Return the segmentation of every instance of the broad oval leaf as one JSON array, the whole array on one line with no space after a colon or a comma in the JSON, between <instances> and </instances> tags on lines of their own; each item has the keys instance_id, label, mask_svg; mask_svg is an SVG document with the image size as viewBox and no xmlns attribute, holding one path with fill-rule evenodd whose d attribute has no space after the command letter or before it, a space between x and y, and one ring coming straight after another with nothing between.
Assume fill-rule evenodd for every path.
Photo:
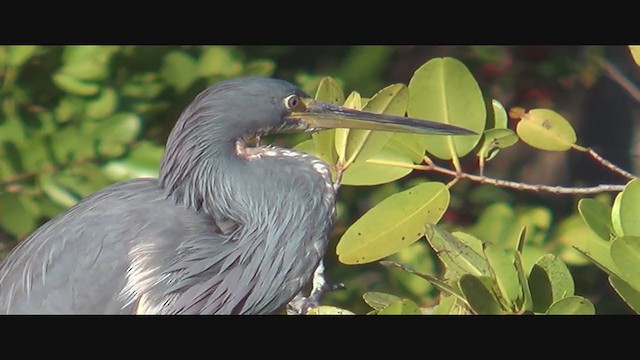
<instances>
[{"instance_id":1,"label":"broad oval leaf","mask_svg":"<svg viewBox=\"0 0 640 360\"><path fill-rule=\"evenodd\" d=\"M416 70L409 84L410 99L407 111L410 117L440 122L465 128L475 132L479 135L453 136L429 135L419 135L425 139L426 150L438 158L446 160L451 159L456 153L458 158L470 152L477 144L485 127L486 117L486 108L479 85L465 65L456 59L447 57L432 59Z\"/></svg>"},{"instance_id":2,"label":"broad oval leaf","mask_svg":"<svg viewBox=\"0 0 640 360\"><path fill-rule=\"evenodd\" d=\"M422 313L420 309L417 304L410 300L406 299L402 299L394 302L388 305L383 309L378 312L378 315L421 315Z\"/></svg>"},{"instance_id":3,"label":"broad oval leaf","mask_svg":"<svg viewBox=\"0 0 640 360\"><path fill-rule=\"evenodd\" d=\"M109 161L103 168L103 172L111 181L122 181L134 178L143 177L157 177L160 163L164 150L162 147L147 141L142 141L139 146L133 149L126 157Z\"/></svg>"},{"instance_id":4,"label":"broad oval leaf","mask_svg":"<svg viewBox=\"0 0 640 360\"><path fill-rule=\"evenodd\" d=\"M402 299L394 295L380 292L368 292L363 294L363 300L371 307L376 310L382 310L390 304L397 301L402 300Z\"/></svg>"},{"instance_id":5,"label":"broad oval leaf","mask_svg":"<svg viewBox=\"0 0 640 360\"><path fill-rule=\"evenodd\" d=\"M377 164L374 161L392 162L410 166L414 163L406 156L388 147L385 147L370 159L364 162L355 162L351 164L343 174L341 185L363 186L368 185L378 185L394 181L403 177L412 172L412 168Z\"/></svg>"},{"instance_id":6,"label":"broad oval leaf","mask_svg":"<svg viewBox=\"0 0 640 360\"><path fill-rule=\"evenodd\" d=\"M542 313L546 312L553 303L563 298L574 295L574 284L572 276L567 267L556 255L548 254L541 257L533 267L529 276L528 282L529 284L533 302L533 312Z\"/></svg>"},{"instance_id":7,"label":"broad oval leaf","mask_svg":"<svg viewBox=\"0 0 640 360\"><path fill-rule=\"evenodd\" d=\"M595 315L595 308L593 304L588 300L582 297L578 296L571 296L559 300L550 306L546 314L549 315Z\"/></svg>"},{"instance_id":8,"label":"broad oval leaf","mask_svg":"<svg viewBox=\"0 0 640 360\"><path fill-rule=\"evenodd\" d=\"M8 48L6 61L8 66L13 67L19 67L23 65L27 61L35 54L39 46L33 45L16 45L10 46Z\"/></svg>"},{"instance_id":9,"label":"broad oval leaf","mask_svg":"<svg viewBox=\"0 0 640 360\"><path fill-rule=\"evenodd\" d=\"M521 120L517 124L516 131L522 140L529 145L536 148L549 151L565 151L570 149L575 143L577 139L575 132L570 123L559 114L552 110L546 109L534 109L525 114L522 108L514 108L511 113L515 116L520 116Z\"/></svg>"},{"instance_id":10,"label":"broad oval leaf","mask_svg":"<svg viewBox=\"0 0 640 360\"><path fill-rule=\"evenodd\" d=\"M597 235L604 240L610 240L614 232L611 217L612 208L608 205L595 199L583 198L578 202L578 210L585 224Z\"/></svg>"},{"instance_id":11,"label":"broad oval leaf","mask_svg":"<svg viewBox=\"0 0 640 360\"><path fill-rule=\"evenodd\" d=\"M611 213L611 219L613 228L618 236L630 235L635 236L640 236L640 179L633 179L625 186L624 190L617 195L615 199Z\"/></svg>"},{"instance_id":12,"label":"broad oval leaf","mask_svg":"<svg viewBox=\"0 0 640 360\"><path fill-rule=\"evenodd\" d=\"M425 226L430 223L437 223L443 215L449 204L450 196L448 188L444 184L437 182L426 182L388 197L366 213L347 230L338 243L336 251L341 262L347 264L361 264L371 262L383 258L396 252L418 240L424 235Z\"/></svg>"},{"instance_id":13,"label":"broad oval leaf","mask_svg":"<svg viewBox=\"0 0 640 360\"><path fill-rule=\"evenodd\" d=\"M322 305L315 308L309 310L306 314L307 315L355 315L354 313L348 310L336 307Z\"/></svg>"},{"instance_id":14,"label":"broad oval leaf","mask_svg":"<svg viewBox=\"0 0 640 360\"><path fill-rule=\"evenodd\" d=\"M118 102L118 95L113 88L103 88L100 95L97 99L90 101L86 102L85 115L87 117L98 119L104 118L112 114L116 110Z\"/></svg>"},{"instance_id":15,"label":"broad oval leaf","mask_svg":"<svg viewBox=\"0 0 640 360\"><path fill-rule=\"evenodd\" d=\"M518 274L514 264L514 260L513 255L509 253L499 246L485 242L483 248L484 254L495 276L496 283L500 291L502 299L506 300L506 304L509 309L512 309L517 299L522 296L522 289L518 278Z\"/></svg>"},{"instance_id":16,"label":"broad oval leaf","mask_svg":"<svg viewBox=\"0 0 640 360\"><path fill-rule=\"evenodd\" d=\"M496 315L502 313L502 309L497 299L491 290L492 286L487 286L488 283L492 284L494 280L489 277L478 277L468 274L464 274L459 280L459 285L470 307L476 314L487 315Z\"/></svg>"},{"instance_id":17,"label":"broad oval leaf","mask_svg":"<svg viewBox=\"0 0 640 360\"><path fill-rule=\"evenodd\" d=\"M614 289L627 305L633 310L640 315L640 291L637 290L620 278L614 275L609 275L609 282Z\"/></svg>"},{"instance_id":18,"label":"broad oval leaf","mask_svg":"<svg viewBox=\"0 0 640 360\"><path fill-rule=\"evenodd\" d=\"M614 240L611 244L611 256L613 260L620 272L622 279L629 283L633 287L640 292L640 237L632 236L624 236Z\"/></svg>"}]
</instances>

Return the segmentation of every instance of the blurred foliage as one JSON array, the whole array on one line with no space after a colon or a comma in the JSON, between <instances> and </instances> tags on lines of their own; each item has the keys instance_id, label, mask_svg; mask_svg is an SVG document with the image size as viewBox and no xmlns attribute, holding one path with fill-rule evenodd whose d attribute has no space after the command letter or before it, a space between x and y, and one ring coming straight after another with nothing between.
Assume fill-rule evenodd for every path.
<instances>
[{"instance_id":1,"label":"blurred foliage","mask_svg":"<svg viewBox=\"0 0 640 360\"><path fill-rule=\"evenodd\" d=\"M429 173L410 173L410 169L371 164L370 159L407 165L420 164L425 150L439 159L450 159L460 168L460 158L472 151L482 166L519 140L544 150L566 150L576 143L576 134L563 116L551 110L564 93L592 86L600 76L597 60L605 53L603 47L581 47L583 54L576 56L573 48L553 50L543 47L470 46L446 47L339 46L327 47L251 46L0 46L0 245L0 257L41 224L107 184L141 176L156 176L166 137L185 106L205 87L224 79L246 75L278 76L296 83L308 93L349 107L435 119L453 109L447 122L475 130L480 135L456 139L452 150L445 138L339 131L268 138L277 144L317 152L331 164L350 162L344 184L340 193L334 246L349 227L377 204L402 209L408 195L445 179ZM458 184L430 222L442 222L430 230L442 238L438 246L425 240L421 233L399 245L366 237L370 241L387 247L365 255L367 262L384 257L403 266L384 267L375 263L353 266L338 263L334 251L328 251L329 280L345 283L348 289L327 294L321 307L316 313L346 313L340 307L356 313L499 313L512 312L559 313L628 312L614 299L601 294L602 282L594 284L594 271L582 271L590 263L577 248L608 273L610 284L632 309L640 309L637 269L639 249L633 216L638 194L633 182L614 201L606 195L574 202L571 210L554 208L553 202L519 198L508 191L485 185ZM512 104L533 109L520 112L518 127L510 126L504 108ZM448 258L437 246L452 247L468 257ZM454 86L442 86L438 79L455 79ZM597 289L587 294L578 290L589 288Z\"/></svg>"}]
</instances>

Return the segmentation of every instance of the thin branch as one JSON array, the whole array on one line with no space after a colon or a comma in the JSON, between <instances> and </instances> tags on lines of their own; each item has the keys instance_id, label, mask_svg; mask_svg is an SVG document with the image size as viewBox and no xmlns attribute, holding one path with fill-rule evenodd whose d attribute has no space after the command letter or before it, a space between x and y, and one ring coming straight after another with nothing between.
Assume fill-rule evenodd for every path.
<instances>
[{"instance_id":1,"label":"thin branch","mask_svg":"<svg viewBox=\"0 0 640 360\"><path fill-rule=\"evenodd\" d=\"M628 79L611 63L605 59L599 57L598 62L605 71L609 77L617 83L631 95L636 101L640 102L640 90Z\"/></svg>"},{"instance_id":2,"label":"thin branch","mask_svg":"<svg viewBox=\"0 0 640 360\"><path fill-rule=\"evenodd\" d=\"M498 179L458 172L436 165L428 159L425 159L426 165L417 165L370 159L366 161L375 164L411 168L415 170L434 171L452 176L461 179L468 179L475 182L490 184L496 186L526 191L541 192L545 192L557 194L595 194L605 192L619 192L623 190L625 185L600 185L593 187L566 187L558 186L536 185Z\"/></svg>"},{"instance_id":3,"label":"thin branch","mask_svg":"<svg viewBox=\"0 0 640 360\"><path fill-rule=\"evenodd\" d=\"M588 149L588 154L594 158L597 161L604 166L617 173L625 177L630 180L634 179L637 177L632 174L624 170L613 164L596 153L593 149L589 148Z\"/></svg>"}]
</instances>

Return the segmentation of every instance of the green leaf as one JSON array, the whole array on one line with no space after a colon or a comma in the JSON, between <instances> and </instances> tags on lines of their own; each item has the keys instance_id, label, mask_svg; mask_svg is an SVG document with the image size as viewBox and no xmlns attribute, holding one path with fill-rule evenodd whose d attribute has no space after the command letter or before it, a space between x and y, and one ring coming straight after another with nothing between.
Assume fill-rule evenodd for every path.
<instances>
[{"instance_id":1,"label":"green leaf","mask_svg":"<svg viewBox=\"0 0 640 360\"><path fill-rule=\"evenodd\" d=\"M461 241L467 246L479 254L483 254L483 247L485 242L470 234L464 232L456 231L451 233L454 237Z\"/></svg>"},{"instance_id":2,"label":"green leaf","mask_svg":"<svg viewBox=\"0 0 640 360\"><path fill-rule=\"evenodd\" d=\"M14 236L19 237L27 235L35 228L37 219L37 214L34 209L30 209L29 202L27 196L29 195L12 193L5 193L0 196L0 227L6 232Z\"/></svg>"},{"instance_id":3,"label":"green leaf","mask_svg":"<svg viewBox=\"0 0 640 360\"><path fill-rule=\"evenodd\" d=\"M54 157L57 162L61 163L65 163L70 161L76 157L76 153L80 146L81 137L78 128L74 126L67 126L62 128L51 135L51 143Z\"/></svg>"},{"instance_id":4,"label":"green leaf","mask_svg":"<svg viewBox=\"0 0 640 360\"><path fill-rule=\"evenodd\" d=\"M147 141L143 141L124 158L110 161L104 165L103 170L106 176L113 181L121 181L141 177L157 177L160 163L164 150L162 147Z\"/></svg>"},{"instance_id":5,"label":"green leaf","mask_svg":"<svg viewBox=\"0 0 640 360\"><path fill-rule=\"evenodd\" d=\"M539 259L532 269L528 280L532 296L533 304L533 311L537 313L545 313L553 303L563 298L574 295L574 283L571 274L565 264L556 256L552 254L547 254Z\"/></svg>"},{"instance_id":6,"label":"green leaf","mask_svg":"<svg viewBox=\"0 0 640 360\"><path fill-rule=\"evenodd\" d=\"M409 84L410 98L407 112L410 117L430 120L462 127L476 132L479 135L458 136L424 135L426 150L435 156L445 160L452 159L454 151L458 157L463 156L470 152L477 144L485 127L486 115L486 108L481 91L476 81L464 64L454 58L434 58L416 70Z\"/></svg>"},{"instance_id":7,"label":"green leaf","mask_svg":"<svg viewBox=\"0 0 640 360\"><path fill-rule=\"evenodd\" d=\"M172 51L164 56L161 71L161 75L165 82L174 88L177 92L182 93L188 89L198 77L198 65L194 59L189 55L181 51Z\"/></svg>"},{"instance_id":8,"label":"green leaf","mask_svg":"<svg viewBox=\"0 0 640 360\"><path fill-rule=\"evenodd\" d=\"M629 307L637 313L640 314L640 291L635 289L625 281L614 275L609 276L609 281L611 285L618 294Z\"/></svg>"},{"instance_id":9,"label":"green leaf","mask_svg":"<svg viewBox=\"0 0 640 360\"><path fill-rule=\"evenodd\" d=\"M613 260L620 272L621 278L637 290L640 291L640 237L634 236L624 236L614 240L611 245L611 256Z\"/></svg>"},{"instance_id":10,"label":"green leaf","mask_svg":"<svg viewBox=\"0 0 640 360\"><path fill-rule=\"evenodd\" d=\"M520 250L515 251L515 257L514 264L518 273L518 277L522 288L522 292L523 296L516 301L516 306L519 311L525 311L523 310L533 311L533 303L531 291L526 273L523 265L522 256ZM522 235L521 239L524 237Z\"/></svg>"},{"instance_id":11,"label":"green leaf","mask_svg":"<svg viewBox=\"0 0 640 360\"><path fill-rule=\"evenodd\" d=\"M452 295L456 297L464 303L466 304L466 300L462 296L461 292L455 287L450 286L447 282L439 279L434 276L416 271L408 266L392 261L388 261L380 261L380 264L387 267L395 267L424 279L431 283L431 284L443 294Z\"/></svg>"},{"instance_id":12,"label":"green leaf","mask_svg":"<svg viewBox=\"0 0 640 360\"><path fill-rule=\"evenodd\" d=\"M237 60L228 47L220 46L207 46L200 57L197 64L198 74L202 77L221 76L230 77L239 75L242 70L242 66L241 62Z\"/></svg>"},{"instance_id":13,"label":"green leaf","mask_svg":"<svg viewBox=\"0 0 640 360\"><path fill-rule=\"evenodd\" d=\"M491 290L492 286L487 286L487 283L491 283L494 281L489 277L483 277L483 279L469 274L464 274L459 280L459 285L471 308L476 314L491 315L501 314L502 312L501 306Z\"/></svg>"},{"instance_id":14,"label":"green leaf","mask_svg":"<svg viewBox=\"0 0 640 360\"><path fill-rule=\"evenodd\" d=\"M345 156L348 161L355 156L356 161L363 161L368 159L377 154L387 143L394 133L392 132L364 130L360 129L351 129L348 134L347 139ZM375 113L383 113L400 116L405 116L409 95L407 87L403 84L394 84L386 87L374 95L366 105L363 110Z\"/></svg>"},{"instance_id":15,"label":"green leaf","mask_svg":"<svg viewBox=\"0 0 640 360\"><path fill-rule=\"evenodd\" d=\"M399 152L408 156L414 163L418 164L422 162L425 154L425 143L420 135L405 133L396 133L388 140L387 146Z\"/></svg>"},{"instance_id":16,"label":"green leaf","mask_svg":"<svg viewBox=\"0 0 640 360\"><path fill-rule=\"evenodd\" d=\"M625 186L624 190L617 195L614 202L611 214L611 219L613 228L618 236L628 235L635 236L640 236L640 212L640 179L633 179Z\"/></svg>"},{"instance_id":17,"label":"green leaf","mask_svg":"<svg viewBox=\"0 0 640 360\"><path fill-rule=\"evenodd\" d=\"M97 119L102 119L112 114L116 110L118 103L118 96L116 92L113 88L103 88L100 95L97 99L90 101L86 102L85 115L87 117Z\"/></svg>"},{"instance_id":18,"label":"green leaf","mask_svg":"<svg viewBox=\"0 0 640 360\"><path fill-rule=\"evenodd\" d=\"M445 296L442 294L439 299L439 303L430 311L430 314L435 315L447 315L451 313L457 300L456 296Z\"/></svg>"},{"instance_id":19,"label":"green leaf","mask_svg":"<svg viewBox=\"0 0 640 360\"><path fill-rule=\"evenodd\" d=\"M521 118L517 125L516 131L522 140L529 145L536 148L549 151L565 151L570 149L576 142L576 135L570 123L559 114L552 110L546 109L534 109L525 114L523 110L516 111Z\"/></svg>"},{"instance_id":20,"label":"green leaf","mask_svg":"<svg viewBox=\"0 0 640 360\"><path fill-rule=\"evenodd\" d=\"M549 315L595 315L595 308L592 303L588 300L582 297L578 296L571 296L559 300L550 306L546 314Z\"/></svg>"},{"instance_id":21,"label":"green leaf","mask_svg":"<svg viewBox=\"0 0 640 360\"><path fill-rule=\"evenodd\" d=\"M371 262L385 257L394 253L420 239L424 234L426 224L432 224L438 222L448 207L450 195L448 189L444 184L437 182L428 182L420 184L402 192L393 195L384 200L366 213L358 220L344 233L337 246L336 251L341 262L347 264L359 264Z\"/></svg>"},{"instance_id":22,"label":"green leaf","mask_svg":"<svg viewBox=\"0 0 640 360\"><path fill-rule=\"evenodd\" d=\"M242 73L246 76L260 76L269 77L273 75L276 69L276 65L273 61L265 59L260 59L249 62Z\"/></svg>"},{"instance_id":23,"label":"green leaf","mask_svg":"<svg viewBox=\"0 0 640 360\"><path fill-rule=\"evenodd\" d=\"M363 186L368 185L377 185L391 182L401 178L412 172L412 168L376 164L375 161L381 161L399 163L409 166L413 165L412 161L404 155L395 151L388 147L385 147L370 159L364 162L356 162L351 164L343 174L341 185Z\"/></svg>"},{"instance_id":24,"label":"green leaf","mask_svg":"<svg viewBox=\"0 0 640 360\"><path fill-rule=\"evenodd\" d=\"M90 96L98 94L100 90L100 85L96 83L88 81L78 79L69 75L65 73L58 72L53 75L53 81L56 86L64 91L75 95L86 96Z\"/></svg>"},{"instance_id":25,"label":"green leaf","mask_svg":"<svg viewBox=\"0 0 640 360\"><path fill-rule=\"evenodd\" d=\"M501 298L507 301L506 302L507 308L511 309L516 300L522 297L522 289L519 282L517 270L514 265L513 256L500 247L486 242L484 244L484 254L494 274L496 283L500 291Z\"/></svg>"},{"instance_id":26,"label":"green leaf","mask_svg":"<svg viewBox=\"0 0 640 360\"><path fill-rule=\"evenodd\" d=\"M444 264L447 269L447 274L449 279L457 279L464 274L470 274L478 276L491 276L491 269L489 264L485 258L463 242L448 232L435 225L427 226L426 237L429 243L436 253L438 257Z\"/></svg>"},{"instance_id":27,"label":"green leaf","mask_svg":"<svg viewBox=\"0 0 640 360\"><path fill-rule=\"evenodd\" d=\"M354 313L348 310L339 308L337 307L321 305L315 308L309 310L306 314L307 315L355 315Z\"/></svg>"},{"instance_id":28,"label":"green leaf","mask_svg":"<svg viewBox=\"0 0 640 360\"><path fill-rule=\"evenodd\" d=\"M406 299L402 299L394 302L388 305L383 309L378 312L378 315L421 315L422 313L418 305L410 300Z\"/></svg>"},{"instance_id":29,"label":"green leaf","mask_svg":"<svg viewBox=\"0 0 640 360\"><path fill-rule=\"evenodd\" d=\"M489 129L484 132L483 143L478 153L478 156L484 158L488 161L494 158L497 154L499 149L503 149L514 145L518 141L518 137L511 129Z\"/></svg>"},{"instance_id":30,"label":"green leaf","mask_svg":"<svg viewBox=\"0 0 640 360\"><path fill-rule=\"evenodd\" d=\"M99 136L99 140L107 140L113 143L128 144L138 137L141 130L142 121L140 117L133 113L123 112L119 112L101 122L95 131Z\"/></svg>"},{"instance_id":31,"label":"green leaf","mask_svg":"<svg viewBox=\"0 0 640 360\"><path fill-rule=\"evenodd\" d=\"M80 199L80 197L72 191L58 183L55 178L54 174L42 174L38 179L40 186L45 194L52 200L57 204L61 205L65 208L68 208L76 204Z\"/></svg>"},{"instance_id":32,"label":"green leaf","mask_svg":"<svg viewBox=\"0 0 640 360\"><path fill-rule=\"evenodd\" d=\"M496 99L492 99L492 105L494 117L494 124L493 129L506 129L508 124L508 118L507 113L503 105Z\"/></svg>"},{"instance_id":33,"label":"green leaf","mask_svg":"<svg viewBox=\"0 0 640 360\"><path fill-rule=\"evenodd\" d=\"M614 232L611 220L611 214L612 210L611 207L604 203L594 199L584 198L579 201L578 206L578 210L583 220L590 229L603 240L610 240Z\"/></svg>"},{"instance_id":34,"label":"green leaf","mask_svg":"<svg viewBox=\"0 0 640 360\"><path fill-rule=\"evenodd\" d=\"M313 132L312 138L319 157L329 164L335 164L337 159L337 154L335 150L335 129ZM321 80L314 99L334 104L342 104L344 101L344 93L339 83L334 79L330 77L326 77Z\"/></svg>"},{"instance_id":35,"label":"green leaf","mask_svg":"<svg viewBox=\"0 0 640 360\"><path fill-rule=\"evenodd\" d=\"M640 66L640 45L630 45L629 48L632 56L637 65Z\"/></svg>"},{"instance_id":36,"label":"green leaf","mask_svg":"<svg viewBox=\"0 0 640 360\"><path fill-rule=\"evenodd\" d=\"M402 299L394 295L389 294L380 292L368 292L363 295L363 300L371 307L376 310L381 310L383 309L392 303Z\"/></svg>"},{"instance_id":37,"label":"green leaf","mask_svg":"<svg viewBox=\"0 0 640 360\"><path fill-rule=\"evenodd\" d=\"M13 46L9 46L8 49L6 62L9 67L14 67L16 68L21 66L32 57L38 51L38 46L32 45L17 45Z\"/></svg>"},{"instance_id":38,"label":"green leaf","mask_svg":"<svg viewBox=\"0 0 640 360\"><path fill-rule=\"evenodd\" d=\"M343 163L347 162L347 155L346 155L349 133L352 129L339 128L335 130L335 148L339 161ZM358 92L352 91L344 102L343 106L347 108L359 110L363 109L362 108L362 102L360 94Z\"/></svg>"}]
</instances>

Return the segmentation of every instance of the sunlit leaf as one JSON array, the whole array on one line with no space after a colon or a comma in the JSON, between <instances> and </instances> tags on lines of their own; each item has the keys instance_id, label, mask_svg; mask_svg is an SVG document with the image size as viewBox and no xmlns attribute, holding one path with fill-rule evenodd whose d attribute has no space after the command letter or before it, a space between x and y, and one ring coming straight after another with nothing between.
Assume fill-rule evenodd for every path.
<instances>
[{"instance_id":1,"label":"sunlit leaf","mask_svg":"<svg viewBox=\"0 0 640 360\"><path fill-rule=\"evenodd\" d=\"M380 292L368 292L363 295L363 300L371 307L376 310L381 310L386 307L390 304L402 299L397 296Z\"/></svg>"},{"instance_id":2,"label":"sunlit leaf","mask_svg":"<svg viewBox=\"0 0 640 360\"><path fill-rule=\"evenodd\" d=\"M624 236L614 240L611 245L611 257L622 275L621 278L637 290L640 291L640 237L634 236Z\"/></svg>"},{"instance_id":3,"label":"sunlit leaf","mask_svg":"<svg viewBox=\"0 0 640 360\"><path fill-rule=\"evenodd\" d=\"M398 251L416 241L424 235L426 225L438 222L448 207L450 195L448 189L444 184L437 182L428 182L420 184L402 192L393 195L384 200L366 213L345 232L337 246L336 251L341 262L347 264L359 264L371 262L385 257Z\"/></svg>"},{"instance_id":4,"label":"sunlit leaf","mask_svg":"<svg viewBox=\"0 0 640 360\"><path fill-rule=\"evenodd\" d=\"M348 134L347 139L345 155L346 159L354 157L358 161L363 161L370 158L378 153L386 144L393 135L394 132L376 131L357 129L351 129ZM406 111L409 97L409 93L407 87L403 84L394 84L388 86L376 93L366 105L363 110L375 113L383 113L400 116L404 115Z\"/></svg>"},{"instance_id":5,"label":"sunlit leaf","mask_svg":"<svg viewBox=\"0 0 640 360\"><path fill-rule=\"evenodd\" d=\"M490 129L486 131L485 129L482 146L478 152L478 156L484 158L488 161L494 158L497 154L499 149L503 149L514 145L518 141L518 137L511 129Z\"/></svg>"},{"instance_id":6,"label":"sunlit leaf","mask_svg":"<svg viewBox=\"0 0 640 360\"><path fill-rule=\"evenodd\" d=\"M250 62L246 65L242 75L249 76L258 76L269 77L273 75L276 68L276 64L271 60L263 59L259 59Z\"/></svg>"},{"instance_id":7,"label":"sunlit leaf","mask_svg":"<svg viewBox=\"0 0 640 360\"><path fill-rule=\"evenodd\" d=\"M335 129L331 129L313 133L312 138L319 157L329 164L335 164L337 160L337 154L335 150ZM340 84L334 79L330 77L324 77L321 81L316 92L315 99L333 104L342 104L344 101L344 93Z\"/></svg>"},{"instance_id":8,"label":"sunlit leaf","mask_svg":"<svg viewBox=\"0 0 640 360\"><path fill-rule=\"evenodd\" d=\"M156 145L146 141L143 141L124 158L109 161L103 168L104 173L113 181L119 181L142 177L157 177L161 160L164 150L161 146Z\"/></svg>"},{"instance_id":9,"label":"sunlit leaf","mask_svg":"<svg viewBox=\"0 0 640 360\"><path fill-rule=\"evenodd\" d=\"M430 314L435 315L447 315L451 313L456 303L457 298L454 296L445 296L442 294L439 299L439 303L430 311Z\"/></svg>"},{"instance_id":10,"label":"sunlit leaf","mask_svg":"<svg viewBox=\"0 0 640 360\"><path fill-rule=\"evenodd\" d=\"M384 308L378 312L378 315L421 315L422 313L419 307L415 303L410 300L406 299L401 299L403 300L398 300L388 305Z\"/></svg>"},{"instance_id":11,"label":"sunlit leaf","mask_svg":"<svg viewBox=\"0 0 640 360\"><path fill-rule=\"evenodd\" d=\"M632 56L637 65L640 66L640 45L630 45L629 48Z\"/></svg>"},{"instance_id":12,"label":"sunlit leaf","mask_svg":"<svg viewBox=\"0 0 640 360\"><path fill-rule=\"evenodd\" d=\"M116 110L118 103L118 96L116 92L113 88L103 88L100 95L97 99L90 101L86 102L86 106L85 115L90 118L101 119L106 117L112 114Z\"/></svg>"},{"instance_id":13,"label":"sunlit leaf","mask_svg":"<svg viewBox=\"0 0 640 360\"><path fill-rule=\"evenodd\" d=\"M58 72L53 75L53 81L56 86L65 91L72 94L84 96L89 96L97 94L100 90L100 85L97 83L78 79L67 74Z\"/></svg>"},{"instance_id":14,"label":"sunlit leaf","mask_svg":"<svg viewBox=\"0 0 640 360\"><path fill-rule=\"evenodd\" d=\"M588 300L582 297L578 296L571 296L559 300L550 306L546 314L549 315L595 315L595 308L593 304Z\"/></svg>"},{"instance_id":15,"label":"sunlit leaf","mask_svg":"<svg viewBox=\"0 0 640 360\"><path fill-rule=\"evenodd\" d=\"M440 122L465 128L476 132L479 135L459 136L422 135L425 140L425 146L428 152L441 159L451 159L453 150L459 156L463 156L472 150L478 142L485 127L486 115L486 109L482 94L477 82L464 64L454 58L434 58L416 70L409 84L410 98L407 112L410 117Z\"/></svg>"},{"instance_id":16,"label":"sunlit leaf","mask_svg":"<svg viewBox=\"0 0 640 360\"><path fill-rule=\"evenodd\" d=\"M463 242L445 230L437 226L432 225L427 227L426 237L429 243L436 253L438 257L444 264L447 269L447 278L452 279L456 279L466 273L478 276L491 276L491 269L489 264L485 258Z\"/></svg>"},{"instance_id":17,"label":"sunlit leaf","mask_svg":"<svg viewBox=\"0 0 640 360\"><path fill-rule=\"evenodd\" d=\"M477 314L489 315L494 314L501 314L502 312L501 306L491 290L492 286L487 286L487 282L491 283L494 280L489 277L480 278L470 274L464 274L459 280L459 285L471 308Z\"/></svg>"},{"instance_id":18,"label":"sunlit leaf","mask_svg":"<svg viewBox=\"0 0 640 360\"><path fill-rule=\"evenodd\" d=\"M509 113L516 117L522 118L518 123L516 129L518 135L524 142L536 148L549 151L564 151L569 150L576 141L576 135L570 123L559 114L552 110L546 109L534 109L526 113L521 108L515 108Z\"/></svg>"},{"instance_id":19,"label":"sunlit leaf","mask_svg":"<svg viewBox=\"0 0 640 360\"><path fill-rule=\"evenodd\" d=\"M405 167L382 165L374 163L376 161L393 162L403 164L409 166L414 165L412 161L404 155L397 152L386 146L378 152L375 156L364 162L356 162L351 164L347 170L343 173L342 184L347 185L361 186L368 185L377 185L387 183L401 178L412 172L411 168Z\"/></svg>"},{"instance_id":20,"label":"sunlit leaf","mask_svg":"<svg viewBox=\"0 0 640 360\"><path fill-rule=\"evenodd\" d=\"M198 74L203 77L209 77L217 75L228 77L239 75L242 69L242 65L240 61L237 60L228 47L222 46L207 46L203 51L198 61L197 66Z\"/></svg>"},{"instance_id":21,"label":"sunlit leaf","mask_svg":"<svg viewBox=\"0 0 640 360\"><path fill-rule=\"evenodd\" d=\"M54 174L44 174L39 177L39 182L40 186L46 195L52 200L56 203L64 207L64 208L68 208L76 204L80 200L79 196L60 184L56 180Z\"/></svg>"},{"instance_id":22,"label":"sunlit leaf","mask_svg":"<svg viewBox=\"0 0 640 360\"><path fill-rule=\"evenodd\" d=\"M506 300L506 304L510 309L515 302L515 301L522 296L522 289L519 282L517 270L514 265L514 260L513 255L509 253L500 247L487 242L484 242L484 254L495 276L495 280L503 299Z\"/></svg>"},{"instance_id":23,"label":"sunlit leaf","mask_svg":"<svg viewBox=\"0 0 640 360\"><path fill-rule=\"evenodd\" d=\"M27 61L37 52L38 46L32 45L17 45L13 46L9 46L8 48L6 61L8 66L13 67L19 67L23 65Z\"/></svg>"},{"instance_id":24,"label":"sunlit leaf","mask_svg":"<svg viewBox=\"0 0 640 360\"><path fill-rule=\"evenodd\" d=\"M522 297L516 300L517 310L524 311L524 310L533 311L533 302L530 287L528 282L528 278L523 265L522 256L520 250L518 250L514 253L515 255L514 263L518 276L519 282L521 286L522 290Z\"/></svg>"},{"instance_id":25,"label":"sunlit leaf","mask_svg":"<svg viewBox=\"0 0 640 360\"><path fill-rule=\"evenodd\" d=\"M340 128L335 130L335 147L338 157L342 162L346 162L347 157L346 153L349 133L352 129ZM361 110L362 108L361 96L358 92L353 91L349 95L344 102L343 106L350 109Z\"/></svg>"},{"instance_id":26,"label":"sunlit leaf","mask_svg":"<svg viewBox=\"0 0 640 360\"><path fill-rule=\"evenodd\" d=\"M609 278L609 282L614 289L627 305L633 310L640 315L640 291L637 290L620 278L612 274Z\"/></svg>"},{"instance_id":27,"label":"sunlit leaf","mask_svg":"<svg viewBox=\"0 0 640 360\"><path fill-rule=\"evenodd\" d=\"M165 82L174 88L177 92L183 92L187 90L199 76L198 71L198 65L194 59L191 56L184 52L175 50L177 51L172 51L165 55L162 62L161 75Z\"/></svg>"},{"instance_id":28,"label":"sunlit leaf","mask_svg":"<svg viewBox=\"0 0 640 360\"><path fill-rule=\"evenodd\" d=\"M547 254L539 259L532 269L528 280L531 291L533 302L533 312L542 313L546 312L553 303L563 298L574 295L574 284L572 276L565 264L556 256L552 254Z\"/></svg>"},{"instance_id":29,"label":"sunlit leaf","mask_svg":"<svg viewBox=\"0 0 640 360\"><path fill-rule=\"evenodd\" d=\"M494 117L494 124L493 129L506 129L508 124L508 118L507 113L503 105L496 99L492 99L492 105Z\"/></svg>"},{"instance_id":30,"label":"sunlit leaf","mask_svg":"<svg viewBox=\"0 0 640 360\"><path fill-rule=\"evenodd\" d=\"M605 240L609 240L614 232L611 220L611 207L604 203L594 199L584 198L579 201L578 208L580 214L587 225L596 235Z\"/></svg>"},{"instance_id":31,"label":"sunlit leaf","mask_svg":"<svg viewBox=\"0 0 640 360\"><path fill-rule=\"evenodd\" d=\"M618 194L615 199L611 213L611 219L613 228L618 236L629 235L636 236L640 236L640 212L640 179L633 179L625 187L623 191Z\"/></svg>"}]
</instances>

